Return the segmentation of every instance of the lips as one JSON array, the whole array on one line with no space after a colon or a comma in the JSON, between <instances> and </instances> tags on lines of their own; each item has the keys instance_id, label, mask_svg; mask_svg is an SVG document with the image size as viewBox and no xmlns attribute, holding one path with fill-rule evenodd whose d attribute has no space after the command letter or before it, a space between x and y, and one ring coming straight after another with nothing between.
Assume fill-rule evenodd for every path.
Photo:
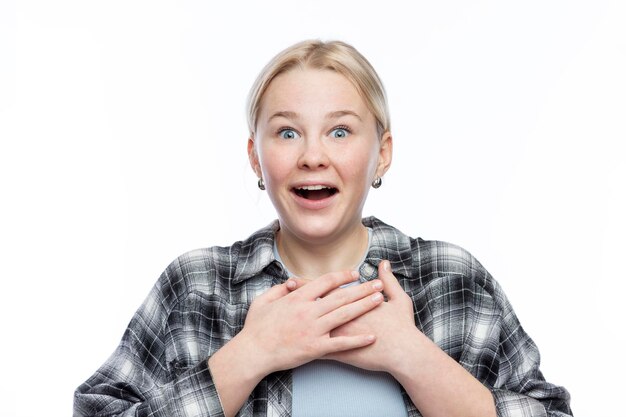
<instances>
[{"instance_id":1,"label":"lips","mask_svg":"<svg viewBox=\"0 0 626 417\"><path fill-rule=\"evenodd\" d=\"M308 200L322 200L328 198L332 196L338 192L337 188L331 186L325 185L304 185L295 187L291 190L298 196Z\"/></svg>"}]
</instances>

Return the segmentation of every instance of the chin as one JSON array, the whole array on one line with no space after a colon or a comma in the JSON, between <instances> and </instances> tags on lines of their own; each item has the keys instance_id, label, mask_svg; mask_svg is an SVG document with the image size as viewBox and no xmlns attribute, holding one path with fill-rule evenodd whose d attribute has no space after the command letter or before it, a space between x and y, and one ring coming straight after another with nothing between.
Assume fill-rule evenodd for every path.
<instances>
[{"instance_id":1,"label":"chin","mask_svg":"<svg viewBox=\"0 0 626 417\"><path fill-rule=\"evenodd\" d=\"M284 226L286 232L291 234L301 240L323 242L335 239L342 230L348 229L346 219L335 218L328 216L317 215L319 216L298 216L298 218L289 218L281 217L280 222L282 229ZM360 225L360 216L359 223Z\"/></svg>"}]
</instances>

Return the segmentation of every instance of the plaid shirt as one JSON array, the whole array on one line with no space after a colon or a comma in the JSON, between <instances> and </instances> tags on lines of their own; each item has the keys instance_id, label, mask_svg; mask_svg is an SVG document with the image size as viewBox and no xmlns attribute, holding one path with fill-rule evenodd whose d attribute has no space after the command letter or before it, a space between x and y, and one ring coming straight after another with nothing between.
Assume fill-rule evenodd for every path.
<instances>
[{"instance_id":1,"label":"plaid shirt","mask_svg":"<svg viewBox=\"0 0 626 417\"><path fill-rule=\"evenodd\" d=\"M74 416L143 416L166 417L223 416L222 408L206 359L241 331L251 301L272 286L283 282L289 277L274 256L273 244L278 221L230 247L215 247L193 251L182 255L169 265L131 321L116 351L75 393ZM382 259L389 259L394 274L413 301L416 326L440 347L492 391L499 416L539 417L571 415L568 392L563 388L546 382L539 370L539 353L537 347L523 330L501 288L479 262L461 248L447 243L411 238L373 217L362 220L373 232L370 249L360 269L361 281L377 278L377 266ZM270 374L258 384L239 412L239 416L291 416L291 371ZM410 417L422 416L403 390L404 400Z\"/></svg>"}]
</instances>

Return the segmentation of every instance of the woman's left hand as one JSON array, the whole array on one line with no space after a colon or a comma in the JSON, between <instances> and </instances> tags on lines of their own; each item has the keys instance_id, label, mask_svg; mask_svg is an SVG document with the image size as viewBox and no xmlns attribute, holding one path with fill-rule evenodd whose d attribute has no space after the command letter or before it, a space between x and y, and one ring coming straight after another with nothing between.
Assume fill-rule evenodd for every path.
<instances>
[{"instance_id":1,"label":"woman's left hand","mask_svg":"<svg viewBox=\"0 0 626 417\"><path fill-rule=\"evenodd\" d=\"M327 356L326 358L343 362L360 368L377 371L385 371L392 374L403 366L402 359L410 349L409 347L415 348L425 336L416 328L414 319L413 304L410 298L403 289L396 278L391 272L389 262L385 260L378 265L378 277L383 282L384 290L387 300L377 308L337 328L331 332L331 336L350 335L366 331L376 335L376 342L366 347L337 353Z\"/></svg>"},{"instance_id":2,"label":"woman's left hand","mask_svg":"<svg viewBox=\"0 0 626 417\"><path fill-rule=\"evenodd\" d=\"M383 282L384 290L388 300L366 313L334 329L330 334L339 336L370 333L376 335L376 340L372 345L327 355L323 357L336 360L364 369L388 372L402 385L416 407L425 416L496 416L494 401L491 392L454 360L443 351L416 327L414 320L413 303L390 270L388 261L383 261L379 266L379 279ZM296 287L306 284L305 280L294 279ZM332 291L342 291L341 287Z\"/></svg>"},{"instance_id":3,"label":"woman's left hand","mask_svg":"<svg viewBox=\"0 0 626 417\"><path fill-rule=\"evenodd\" d=\"M387 300L375 309L333 330L330 337L369 333L376 335L376 341L371 345L361 348L336 353L325 356L326 359L331 359L346 363L364 369L389 372L393 374L403 366L402 359L406 353L420 345L420 341L427 338L415 326L412 302L390 270L389 261L382 261L378 268L378 277L383 282L384 290ZM298 286L302 285L299 281Z\"/></svg>"}]
</instances>

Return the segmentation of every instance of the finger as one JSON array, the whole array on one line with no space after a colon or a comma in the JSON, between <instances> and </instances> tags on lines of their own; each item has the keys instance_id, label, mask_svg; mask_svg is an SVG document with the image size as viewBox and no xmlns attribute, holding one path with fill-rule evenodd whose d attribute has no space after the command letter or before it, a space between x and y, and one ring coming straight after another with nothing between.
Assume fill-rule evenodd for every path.
<instances>
[{"instance_id":1,"label":"finger","mask_svg":"<svg viewBox=\"0 0 626 417\"><path fill-rule=\"evenodd\" d=\"M390 264L388 260L384 260L379 263L378 268L378 275L379 279L383 282L385 290L385 294L389 300L395 299L405 294L404 289L400 285L397 279L393 274L391 270Z\"/></svg>"},{"instance_id":2,"label":"finger","mask_svg":"<svg viewBox=\"0 0 626 417\"><path fill-rule=\"evenodd\" d=\"M351 352L344 350L343 351L339 351L333 352L327 354L321 358L319 359L329 360L333 360L341 362L345 362L345 358L351 354Z\"/></svg>"},{"instance_id":3,"label":"finger","mask_svg":"<svg viewBox=\"0 0 626 417\"><path fill-rule=\"evenodd\" d=\"M286 283L287 289L290 291L294 291L302 287L312 281L310 279L294 277L291 277Z\"/></svg>"},{"instance_id":4,"label":"finger","mask_svg":"<svg viewBox=\"0 0 626 417\"><path fill-rule=\"evenodd\" d=\"M255 299L255 301L266 304L274 301L290 293L285 283L282 284L274 285L269 289Z\"/></svg>"},{"instance_id":5,"label":"finger","mask_svg":"<svg viewBox=\"0 0 626 417\"><path fill-rule=\"evenodd\" d=\"M372 334L362 334L364 335L348 336L343 336L331 337L326 340L322 348L325 355L331 355L336 352L340 352L363 347L370 345L376 341L376 336Z\"/></svg>"},{"instance_id":6,"label":"finger","mask_svg":"<svg viewBox=\"0 0 626 417\"><path fill-rule=\"evenodd\" d=\"M383 302L384 297L379 291L374 293L359 300L340 307L320 317L318 322L321 327L321 332L329 332L338 327L366 313L375 308Z\"/></svg>"},{"instance_id":7,"label":"finger","mask_svg":"<svg viewBox=\"0 0 626 417\"><path fill-rule=\"evenodd\" d=\"M330 290L330 291L322 295L320 298L323 298L337 291L339 291L345 288L355 286L361 284L361 283L358 278L355 281L349 282L346 284L340 285L340 286Z\"/></svg>"},{"instance_id":8,"label":"finger","mask_svg":"<svg viewBox=\"0 0 626 417\"><path fill-rule=\"evenodd\" d=\"M334 289L325 294L321 297L318 298L321 298L319 299L324 298L331 294L335 293L344 289L344 286L340 286L340 287Z\"/></svg>"},{"instance_id":9,"label":"finger","mask_svg":"<svg viewBox=\"0 0 626 417\"><path fill-rule=\"evenodd\" d=\"M344 284L352 282L358 279L359 275L357 271L343 271L339 272L333 272L323 275L318 278L313 280L305 286L301 288L300 293L309 300L314 300L326 294Z\"/></svg>"},{"instance_id":10,"label":"finger","mask_svg":"<svg viewBox=\"0 0 626 417\"><path fill-rule=\"evenodd\" d=\"M341 307L362 299L377 292L382 291L384 287L383 282L378 279L352 286L335 289L321 299L316 305L316 311L319 316L326 314Z\"/></svg>"}]
</instances>

